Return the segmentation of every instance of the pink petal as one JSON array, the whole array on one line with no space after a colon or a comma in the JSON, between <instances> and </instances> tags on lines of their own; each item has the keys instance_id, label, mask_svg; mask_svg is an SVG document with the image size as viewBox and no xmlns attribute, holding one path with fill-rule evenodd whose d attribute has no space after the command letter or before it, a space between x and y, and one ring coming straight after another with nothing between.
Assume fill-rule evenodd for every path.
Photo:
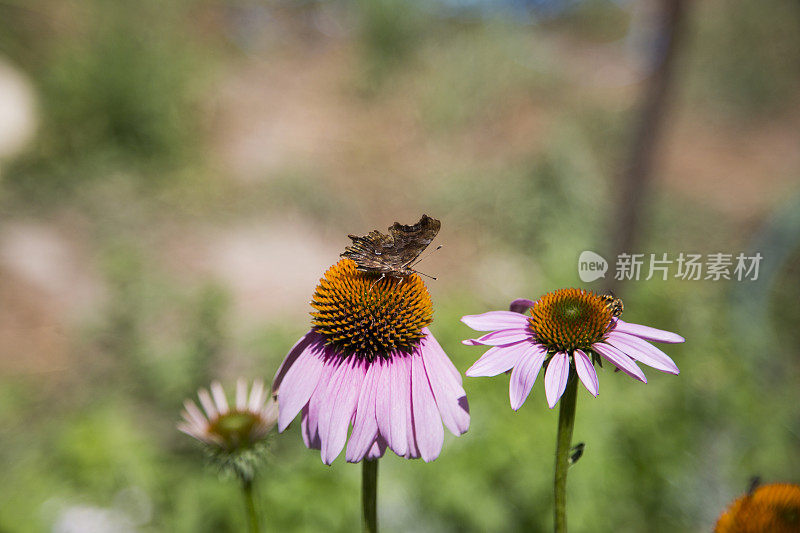
<instances>
[{"instance_id":1,"label":"pink petal","mask_svg":"<svg viewBox=\"0 0 800 533\"><path fill-rule=\"evenodd\" d=\"M204 438L197 429L193 426L189 424L185 423L178 423L176 427L180 431L190 436L199 440L203 440Z\"/></svg>"},{"instance_id":2,"label":"pink petal","mask_svg":"<svg viewBox=\"0 0 800 533\"><path fill-rule=\"evenodd\" d=\"M237 410L241 411L246 408L247 396L247 384L243 378L239 378L237 381L236 386L235 405Z\"/></svg>"},{"instance_id":3,"label":"pink petal","mask_svg":"<svg viewBox=\"0 0 800 533\"><path fill-rule=\"evenodd\" d=\"M666 343L681 343L686 342L684 338L675 333L650 327L648 326L630 323L618 319L615 331L622 333L626 333L650 341Z\"/></svg>"},{"instance_id":4,"label":"pink petal","mask_svg":"<svg viewBox=\"0 0 800 533\"><path fill-rule=\"evenodd\" d=\"M260 379L256 379L254 383L250 393L249 401L246 407L253 411L259 408L262 404L264 400L264 382Z\"/></svg>"},{"instance_id":5,"label":"pink petal","mask_svg":"<svg viewBox=\"0 0 800 533\"><path fill-rule=\"evenodd\" d=\"M606 342L617 348L630 357L656 369L676 375L680 373L678 368L670 357L661 350L638 337L622 333L611 332L608 336Z\"/></svg>"},{"instance_id":6,"label":"pink petal","mask_svg":"<svg viewBox=\"0 0 800 533\"><path fill-rule=\"evenodd\" d=\"M397 454L401 456L405 455L408 449L408 433L411 429L408 424L408 414L411 410L411 371L410 356L399 355L395 354L388 365L387 372L389 379L390 392L389 401L389 431L387 441L392 450Z\"/></svg>"},{"instance_id":7,"label":"pink petal","mask_svg":"<svg viewBox=\"0 0 800 533\"><path fill-rule=\"evenodd\" d=\"M385 452L387 446L386 442L379 434L368 452L365 458L368 460L372 460L377 459L383 456Z\"/></svg>"},{"instance_id":8,"label":"pink petal","mask_svg":"<svg viewBox=\"0 0 800 533\"><path fill-rule=\"evenodd\" d=\"M590 358L581 350L575 350L573 354L573 360L576 368L577 374L579 378L589 392L596 397L599 392L599 381L597 375Z\"/></svg>"},{"instance_id":9,"label":"pink petal","mask_svg":"<svg viewBox=\"0 0 800 533\"><path fill-rule=\"evenodd\" d=\"M219 444L223 444L222 440L217 436L213 434L209 434L204 431L197 429L187 424L180 423L176 426L178 430L194 438L203 442L214 442Z\"/></svg>"},{"instance_id":10,"label":"pink petal","mask_svg":"<svg viewBox=\"0 0 800 533\"><path fill-rule=\"evenodd\" d=\"M198 397L207 415L209 420L217 418L219 415L219 413L214 402L206 389L200 389L198 392Z\"/></svg>"},{"instance_id":11,"label":"pink petal","mask_svg":"<svg viewBox=\"0 0 800 533\"><path fill-rule=\"evenodd\" d=\"M566 352L557 352L551 359L545 374L545 391L549 407L552 409L561 397L566 387L569 376L569 360Z\"/></svg>"},{"instance_id":12,"label":"pink petal","mask_svg":"<svg viewBox=\"0 0 800 533\"><path fill-rule=\"evenodd\" d=\"M524 340L529 340L533 338L531 332L527 329L515 328L517 329L506 329L492 332L477 339L467 339L461 343L468 345L479 345L500 346L512 344Z\"/></svg>"},{"instance_id":13,"label":"pink petal","mask_svg":"<svg viewBox=\"0 0 800 533\"><path fill-rule=\"evenodd\" d=\"M195 431L201 432L204 431L205 425L201 425L191 419L189 414L185 411L182 412L183 420L177 425L185 427L190 428Z\"/></svg>"},{"instance_id":14,"label":"pink petal","mask_svg":"<svg viewBox=\"0 0 800 533\"><path fill-rule=\"evenodd\" d=\"M529 395L548 352L538 345L528 344L521 353L517 363L514 367L511 374L509 388L509 392L511 407L516 411L522 406Z\"/></svg>"},{"instance_id":15,"label":"pink petal","mask_svg":"<svg viewBox=\"0 0 800 533\"><path fill-rule=\"evenodd\" d=\"M426 344L426 349L439 352L441 361L442 361L459 384L462 384L462 378L460 373L446 354L443 349L428 328L423 328L421 332L425 335L424 340Z\"/></svg>"},{"instance_id":16,"label":"pink petal","mask_svg":"<svg viewBox=\"0 0 800 533\"><path fill-rule=\"evenodd\" d=\"M535 302L528 299L520 298L515 300L511 302L509 307L510 311L518 313L527 313L528 309L534 306Z\"/></svg>"},{"instance_id":17,"label":"pink petal","mask_svg":"<svg viewBox=\"0 0 800 533\"><path fill-rule=\"evenodd\" d=\"M328 386L332 376L340 361L338 358L331 358L325 363L316 387L304 410L306 416L303 420L306 426L301 428L307 447L314 449L321 449L321 442L319 434L319 414L323 403L325 399Z\"/></svg>"},{"instance_id":18,"label":"pink petal","mask_svg":"<svg viewBox=\"0 0 800 533\"><path fill-rule=\"evenodd\" d=\"M267 428L267 430L273 426L277 422L278 412L278 407L277 402L270 398L261 410L260 409L261 416L263 419L263 423Z\"/></svg>"},{"instance_id":19,"label":"pink petal","mask_svg":"<svg viewBox=\"0 0 800 533\"><path fill-rule=\"evenodd\" d=\"M390 436L391 434L391 410L392 406L391 387L391 371L389 367L391 362L381 359L376 359L373 363L375 375L373 379L376 381L376 421L378 428L378 434L384 438L391 447L392 443ZM405 435L403 435L403 440L405 444Z\"/></svg>"},{"instance_id":20,"label":"pink petal","mask_svg":"<svg viewBox=\"0 0 800 533\"><path fill-rule=\"evenodd\" d=\"M435 460L438 456L442 448L444 435L442 423L430 386L421 356L410 356L412 370L411 374L412 402L414 429L416 440L422 458L426 463Z\"/></svg>"},{"instance_id":21,"label":"pink petal","mask_svg":"<svg viewBox=\"0 0 800 533\"><path fill-rule=\"evenodd\" d=\"M402 456L408 459L415 459L420 457L420 452L417 444L414 417L411 398L409 398L408 405L409 407L406 411L406 453ZM411 366L411 364L409 360L409 370ZM411 395L411 391L409 387L409 395Z\"/></svg>"},{"instance_id":22,"label":"pink petal","mask_svg":"<svg viewBox=\"0 0 800 533\"><path fill-rule=\"evenodd\" d=\"M521 314L509 311L492 311L477 315L467 315L462 317L461 321L474 330L481 331L490 331L517 328L523 328L527 326L528 322L527 318Z\"/></svg>"},{"instance_id":23,"label":"pink petal","mask_svg":"<svg viewBox=\"0 0 800 533\"><path fill-rule=\"evenodd\" d=\"M644 374L641 370L629 356L610 345L602 342L599 342L592 345L592 349L594 350L610 362L617 368L633 378L646 383L646 378Z\"/></svg>"},{"instance_id":24,"label":"pink petal","mask_svg":"<svg viewBox=\"0 0 800 533\"><path fill-rule=\"evenodd\" d=\"M283 432L308 401L316 388L325 363L324 355L325 345L319 342L305 345L305 349L294 359L294 363L288 368L283 376L280 388L277 392L279 408L278 431Z\"/></svg>"},{"instance_id":25,"label":"pink petal","mask_svg":"<svg viewBox=\"0 0 800 533\"><path fill-rule=\"evenodd\" d=\"M326 464L331 464L340 453L346 441L348 428L356 407L365 373L365 365L354 357L350 357L340 364L330 381L320 412L319 427L319 432L321 439L321 453L322 461Z\"/></svg>"},{"instance_id":26,"label":"pink petal","mask_svg":"<svg viewBox=\"0 0 800 533\"><path fill-rule=\"evenodd\" d=\"M519 362L521 356L532 346L540 346L527 341L523 341L512 345L490 348L467 370L465 374L470 377L490 377L498 375L509 370Z\"/></svg>"},{"instance_id":27,"label":"pink petal","mask_svg":"<svg viewBox=\"0 0 800 533\"><path fill-rule=\"evenodd\" d=\"M195 424L199 427L203 427L208 422L206 418L194 402L190 400L185 400L184 405L189 421Z\"/></svg>"},{"instance_id":28,"label":"pink petal","mask_svg":"<svg viewBox=\"0 0 800 533\"><path fill-rule=\"evenodd\" d=\"M324 345L325 339L318 333L312 329L297 341L284 359L279 368L273 381L272 388L273 395L276 395L288 369L292 366L298 357L312 344L317 344L321 343Z\"/></svg>"},{"instance_id":29,"label":"pink petal","mask_svg":"<svg viewBox=\"0 0 800 533\"><path fill-rule=\"evenodd\" d=\"M215 381L210 384L211 393L216 404L218 410L220 414L224 414L228 413L229 409L226 397L222 385L217 381Z\"/></svg>"},{"instance_id":30,"label":"pink petal","mask_svg":"<svg viewBox=\"0 0 800 533\"><path fill-rule=\"evenodd\" d=\"M305 405L302 411L301 418L301 432L305 445L310 449L314 449L319 450L321 447L321 443L318 430L318 417L311 417L309 414L309 405Z\"/></svg>"},{"instance_id":31,"label":"pink petal","mask_svg":"<svg viewBox=\"0 0 800 533\"><path fill-rule=\"evenodd\" d=\"M377 387L376 374L380 379L380 365L375 362L368 367L365 375L357 405L353 427L346 449L346 461L351 462L359 462L368 452L377 438L378 430L376 418L376 391Z\"/></svg>"},{"instance_id":32,"label":"pink petal","mask_svg":"<svg viewBox=\"0 0 800 533\"><path fill-rule=\"evenodd\" d=\"M430 335L422 340L417 350L421 355L437 406L444 424L450 432L457 436L466 432L470 422L469 410L465 392L459 381L455 380L447 367L445 359L450 361L441 349L433 349L431 340L436 341Z\"/></svg>"}]
</instances>

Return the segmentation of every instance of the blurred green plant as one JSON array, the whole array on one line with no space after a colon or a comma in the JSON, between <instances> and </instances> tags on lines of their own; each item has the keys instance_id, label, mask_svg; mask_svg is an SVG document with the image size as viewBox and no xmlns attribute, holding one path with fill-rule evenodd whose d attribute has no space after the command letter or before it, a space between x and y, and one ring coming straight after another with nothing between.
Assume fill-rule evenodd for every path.
<instances>
[{"instance_id":1,"label":"blurred green plant","mask_svg":"<svg viewBox=\"0 0 800 533\"><path fill-rule=\"evenodd\" d=\"M470 168L460 172L456 170L438 181L432 196L442 205L447 205L456 224L472 228L487 227L504 228L494 236L495 246L502 244L527 256L536 256L539 265L562 284L574 278L573 268L577 257L559 255L558 250L578 250L597 248L604 237L604 230L607 214L603 208L609 193L606 182L601 178L600 158L595 154L578 128L565 126L561 131L555 132L546 149L511 165L498 168L491 166Z\"/></svg>"},{"instance_id":2,"label":"blurred green plant","mask_svg":"<svg viewBox=\"0 0 800 533\"><path fill-rule=\"evenodd\" d=\"M421 45L419 64L412 69L414 76L411 88L422 124L437 133L458 132L483 120L491 120L503 112L506 102L524 101L532 96L539 98L552 97L559 80L559 73L552 61L549 46L540 38L540 28L498 20L482 24L448 24L433 34Z\"/></svg>"},{"instance_id":3,"label":"blurred green plant","mask_svg":"<svg viewBox=\"0 0 800 533\"><path fill-rule=\"evenodd\" d=\"M400 0L357 0L352 5L358 25L359 42L362 56L362 70L357 81L357 87L365 95L369 96L377 93L396 70L412 58L425 34L425 30L429 25L429 20L425 15L422 4L416 1Z\"/></svg>"},{"instance_id":4,"label":"blurred green plant","mask_svg":"<svg viewBox=\"0 0 800 533\"><path fill-rule=\"evenodd\" d=\"M547 27L559 28L573 36L599 42L605 42L623 39L629 31L632 15L636 7L631 8L631 5L613 1L603 0L584 0L579 2L572 2L572 9L568 9L563 16L549 23Z\"/></svg>"},{"instance_id":5,"label":"blurred green plant","mask_svg":"<svg viewBox=\"0 0 800 533\"><path fill-rule=\"evenodd\" d=\"M192 2L163 3L152 0L133 3L94 0L86 4L64 3L57 12L47 1L21 11L15 17L30 19L34 27L41 21L39 31L29 31L23 36L37 52L28 52L33 61L21 65L30 70L39 91L42 122L39 134L32 148L4 170L4 184L23 197L52 198L114 173L123 173L142 185L159 185L167 181L179 166L187 163L197 149L200 128L194 100L202 84L201 46L185 19L190 18ZM50 34L58 31L58 40Z\"/></svg>"},{"instance_id":6,"label":"blurred green plant","mask_svg":"<svg viewBox=\"0 0 800 533\"><path fill-rule=\"evenodd\" d=\"M214 282L203 283L184 289L171 285L162 272L155 268L145 254L135 246L118 243L108 247L104 257L103 270L107 278L109 294L103 318L92 333L96 350L111 357L112 364L111 373L116 376L127 376L125 382L134 394L154 408L166 409L179 404L185 396L211 380L228 342L228 315L230 299L227 291Z\"/></svg>"},{"instance_id":7,"label":"blurred green plant","mask_svg":"<svg viewBox=\"0 0 800 533\"><path fill-rule=\"evenodd\" d=\"M800 16L800 4L792 0L766 0L758 3L746 0L734 0L725 2L698 3L693 21L695 37L689 43L685 52L690 65L693 90L707 104L734 115L746 116L772 115L785 108L786 104L795 102L800 84L800 34L797 27Z\"/></svg>"},{"instance_id":8,"label":"blurred green plant","mask_svg":"<svg viewBox=\"0 0 800 533\"><path fill-rule=\"evenodd\" d=\"M792 252L778 274L771 290L771 323L774 324L775 332L782 346L800 347L800 332L796 326L800 321L800 308L797 304L800 300L800 247ZM796 367L800 371L800 348L795 348L794 355Z\"/></svg>"}]
</instances>

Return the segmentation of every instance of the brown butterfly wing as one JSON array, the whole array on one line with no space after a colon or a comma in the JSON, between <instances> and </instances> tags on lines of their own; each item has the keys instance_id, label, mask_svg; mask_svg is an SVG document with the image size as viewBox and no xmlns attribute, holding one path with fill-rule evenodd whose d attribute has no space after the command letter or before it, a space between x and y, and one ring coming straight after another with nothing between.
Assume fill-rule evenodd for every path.
<instances>
[{"instance_id":1,"label":"brown butterfly wing","mask_svg":"<svg viewBox=\"0 0 800 533\"><path fill-rule=\"evenodd\" d=\"M408 275L413 272L408 267L431 242L439 231L441 224L439 220L423 215L419 222L413 225L402 225L396 222L389 229L389 235L383 234L376 230L363 237L347 235L354 242L340 255L356 262L359 271L377 274Z\"/></svg>"},{"instance_id":2,"label":"brown butterfly wing","mask_svg":"<svg viewBox=\"0 0 800 533\"><path fill-rule=\"evenodd\" d=\"M381 274L385 274L393 272L394 268L391 262L391 251L393 247L393 242L391 237L374 230L367 235L362 237L354 235L347 235L354 243L347 247L341 256L349 258L355 262L359 271Z\"/></svg>"},{"instance_id":3,"label":"brown butterfly wing","mask_svg":"<svg viewBox=\"0 0 800 533\"><path fill-rule=\"evenodd\" d=\"M424 251L437 235L442 224L439 220L423 215L419 222L412 226L406 225L402 225L396 222L389 229L394 245L394 251L399 269L404 270Z\"/></svg>"}]
</instances>

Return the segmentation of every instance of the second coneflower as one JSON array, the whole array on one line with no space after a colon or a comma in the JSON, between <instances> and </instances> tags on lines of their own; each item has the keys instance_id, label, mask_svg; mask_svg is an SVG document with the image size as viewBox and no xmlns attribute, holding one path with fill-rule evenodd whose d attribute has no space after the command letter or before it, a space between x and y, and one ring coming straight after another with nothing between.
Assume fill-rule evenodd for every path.
<instances>
[{"instance_id":1,"label":"second coneflower","mask_svg":"<svg viewBox=\"0 0 800 533\"><path fill-rule=\"evenodd\" d=\"M599 394L599 383L594 367L604 359L629 376L646 383L645 375L637 365L637 361L667 373L678 374L679 370L670 357L647 341L681 344L685 340L678 334L620 320L622 302L617 298L579 289L559 289L544 295L536 302L522 299L512 302L510 311L496 311L462 317L462 321L474 330L491 332L481 337L464 341L467 345L483 345L492 347L465 372L470 377L493 376L511 370L510 395L511 407L517 411L526 400L541 369L545 367L545 395L550 408L554 407L564 393L570 375L573 371L593 397Z\"/></svg>"},{"instance_id":2,"label":"second coneflower","mask_svg":"<svg viewBox=\"0 0 800 533\"><path fill-rule=\"evenodd\" d=\"M344 253L358 258L372 250L376 268L369 268L347 257L330 267L318 285L312 300L312 327L289 352L276 375L273 386L279 405L278 429L282 432L297 415L301 413L301 431L305 444L310 448L319 449L323 463L331 464L346 446L346 460L353 463L365 460L364 477L365 503L365 514L374 513L374 489L376 461L388 448L404 458L422 458L426 463L437 458L443 445L443 423L456 437L468 430L470 420L466 396L459 373L428 328L434 317L431 298L421 278L408 265L430 241L438 229L438 220L425 217L415 226L393 225L390 237L374 231L366 237L351 237L359 248L358 254ZM428 238L393 271L385 258L409 250L415 238L426 231ZM364 515L367 529L374 529L374 517ZM378 266L384 269L382 275L374 271Z\"/></svg>"},{"instance_id":3,"label":"second coneflower","mask_svg":"<svg viewBox=\"0 0 800 533\"><path fill-rule=\"evenodd\" d=\"M592 395L597 396L600 386L594 366L606 361L629 376L646 383L645 375L637 365L637 361L667 373L678 374L679 370L670 357L648 342L680 343L685 339L674 333L620 320L623 308L622 301L612 295L598 294L580 289L568 288L547 293L536 301L521 299L511 302L510 311L496 311L462 317L462 321L474 330L490 332L480 337L463 341L469 345L481 345L491 347L466 372L467 376L495 376L511 370L509 393L512 408L517 411L526 400L540 372L544 368L545 397L550 408L560 401L554 482L555 510L555 532L566 532L566 479L575 414L577 382L581 382Z\"/></svg>"}]
</instances>

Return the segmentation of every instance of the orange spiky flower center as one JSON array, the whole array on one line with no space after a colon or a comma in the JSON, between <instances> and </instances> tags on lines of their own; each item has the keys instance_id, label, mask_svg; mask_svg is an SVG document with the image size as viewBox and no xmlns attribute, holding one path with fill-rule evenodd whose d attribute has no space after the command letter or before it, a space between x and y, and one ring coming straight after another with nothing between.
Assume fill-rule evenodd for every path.
<instances>
[{"instance_id":1,"label":"orange spiky flower center","mask_svg":"<svg viewBox=\"0 0 800 533\"><path fill-rule=\"evenodd\" d=\"M531 318L529 320L530 326L538 342L545 346L551 351L562 351L571 352L577 349L587 350L594 343L602 340L612 327L613 309L604 297L582 289L568 288L558 290L545 294L530 309Z\"/></svg>"},{"instance_id":2,"label":"orange spiky flower center","mask_svg":"<svg viewBox=\"0 0 800 533\"><path fill-rule=\"evenodd\" d=\"M795 484L777 483L761 486L734 501L726 511L720 516L714 529L714 533L759 533L763 532L778 533L788 533L800 531L800 486Z\"/></svg>"},{"instance_id":3,"label":"orange spiky flower center","mask_svg":"<svg viewBox=\"0 0 800 533\"><path fill-rule=\"evenodd\" d=\"M388 357L395 351L409 352L424 335L422 329L432 322L433 309L430 296L421 278L416 274L397 278L390 276L382 277L358 271L354 261L344 258L329 268L317 287L311 303L315 310L311 313L313 327L326 338L328 343L345 355L356 353L370 360L377 356Z\"/></svg>"}]
</instances>

